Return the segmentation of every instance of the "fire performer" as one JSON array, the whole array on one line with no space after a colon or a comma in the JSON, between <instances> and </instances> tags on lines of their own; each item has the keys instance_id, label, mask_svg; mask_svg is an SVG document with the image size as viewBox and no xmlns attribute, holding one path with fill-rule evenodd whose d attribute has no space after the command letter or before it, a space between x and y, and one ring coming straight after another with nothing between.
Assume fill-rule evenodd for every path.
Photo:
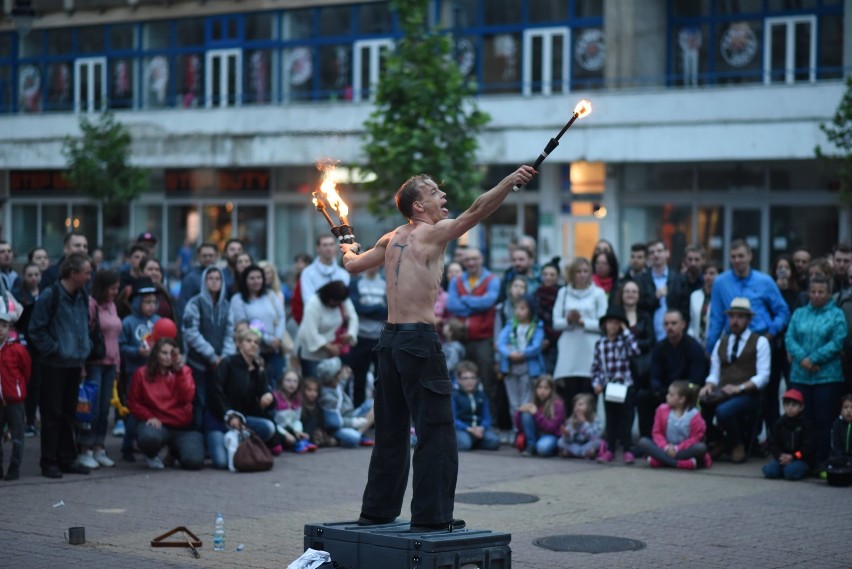
<instances>
[{"instance_id":1,"label":"fire performer","mask_svg":"<svg viewBox=\"0 0 852 569\"><path fill-rule=\"evenodd\" d=\"M448 219L445 194L428 175L415 176L404 182L396 194L396 205L408 222L381 237L373 248L361 255L359 243L341 243L344 267L351 273L358 273L384 264L387 284L388 317L377 345L378 369L374 398L376 439L363 498L359 525L390 523L400 514L409 471L409 428L412 417L418 438L413 457L413 496L411 504L411 532L450 531L464 527L464 521L452 519L458 466L458 455L451 404L452 385L435 326L434 307L442 274L444 254L448 243L460 237L496 210L515 186L526 185L537 172L525 164L474 201L470 208L454 219Z\"/></svg>"}]
</instances>

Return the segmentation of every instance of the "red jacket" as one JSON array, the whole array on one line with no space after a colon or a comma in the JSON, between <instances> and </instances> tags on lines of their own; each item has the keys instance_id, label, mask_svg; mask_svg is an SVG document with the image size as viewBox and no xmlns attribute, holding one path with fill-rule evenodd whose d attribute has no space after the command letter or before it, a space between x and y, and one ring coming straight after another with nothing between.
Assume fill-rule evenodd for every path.
<instances>
[{"instance_id":1,"label":"red jacket","mask_svg":"<svg viewBox=\"0 0 852 569\"><path fill-rule=\"evenodd\" d=\"M657 408L654 421L652 436L655 444L659 447L664 449L669 444L666 438L668 417L671 409L667 404L663 403ZM677 452L686 449L702 441L706 430L706 423L699 412L690 420L690 433L687 439L676 445Z\"/></svg>"},{"instance_id":2,"label":"red jacket","mask_svg":"<svg viewBox=\"0 0 852 569\"><path fill-rule=\"evenodd\" d=\"M140 367L133 375L127 401L131 413L142 422L155 418L161 421L165 426L179 428L187 427L192 423L193 401L195 390L195 384L189 367L185 365L177 372L170 371L166 374L155 376L152 381L148 380L147 366Z\"/></svg>"},{"instance_id":3,"label":"red jacket","mask_svg":"<svg viewBox=\"0 0 852 569\"><path fill-rule=\"evenodd\" d=\"M0 346L0 401L5 404L21 403L27 399L27 385L31 376L31 359L25 347L16 342L8 342Z\"/></svg>"}]
</instances>

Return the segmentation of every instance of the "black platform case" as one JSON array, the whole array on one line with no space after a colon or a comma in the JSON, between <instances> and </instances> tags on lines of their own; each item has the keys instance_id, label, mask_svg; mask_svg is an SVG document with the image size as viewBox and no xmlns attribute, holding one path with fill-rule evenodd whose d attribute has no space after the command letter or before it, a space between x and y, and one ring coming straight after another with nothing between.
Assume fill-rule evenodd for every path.
<instances>
[{"instance_id":1,"label":"black platform case","mask_svg":"<svg viewBox=\"0 0 852 569\"><path fill-rule=\"evenodd\" d=\"M352 522L332 523L306 524L305 529L305 547L329 552L333 560L352 569L511 569L511 534L480 530L465 529L453 532L410 533L408 521L365 527Z\"/></svg>"}]
</instances>

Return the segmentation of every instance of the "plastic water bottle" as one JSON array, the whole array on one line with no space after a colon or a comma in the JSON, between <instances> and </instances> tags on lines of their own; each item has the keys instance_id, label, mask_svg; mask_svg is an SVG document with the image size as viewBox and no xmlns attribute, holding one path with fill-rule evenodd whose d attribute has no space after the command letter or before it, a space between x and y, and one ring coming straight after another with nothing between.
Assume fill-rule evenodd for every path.
<instances>
[{"instance_id":1,"label":"plastic water bottle","mask_svg":"<svg viewBox=\"0 0 852 569\"><path fill-rule=\"evenodd\" d=\"M225 534L224 519L221 513L216 513L214 528L213 547L213 551L224 551L225 543Z\"/></svg>"}]
</instances>

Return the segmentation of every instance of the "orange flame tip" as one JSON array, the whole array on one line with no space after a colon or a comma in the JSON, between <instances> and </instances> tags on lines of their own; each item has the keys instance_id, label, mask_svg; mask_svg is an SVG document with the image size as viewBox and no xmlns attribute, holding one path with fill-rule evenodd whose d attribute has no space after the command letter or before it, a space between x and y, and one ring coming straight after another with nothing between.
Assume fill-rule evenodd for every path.
<instances>
[{"instance_id":1,"label":"orange flame tip","mask_svg":"<svg viewBox=\"0 0 852 569\"><path fill-rule=\"evenodd\" d=\"M586 116L592 112L592 108L590 100L583 99L578 103L574 109L574 113L579 117L577 118L582 118Z\"/></svg>"}]
</instances>

